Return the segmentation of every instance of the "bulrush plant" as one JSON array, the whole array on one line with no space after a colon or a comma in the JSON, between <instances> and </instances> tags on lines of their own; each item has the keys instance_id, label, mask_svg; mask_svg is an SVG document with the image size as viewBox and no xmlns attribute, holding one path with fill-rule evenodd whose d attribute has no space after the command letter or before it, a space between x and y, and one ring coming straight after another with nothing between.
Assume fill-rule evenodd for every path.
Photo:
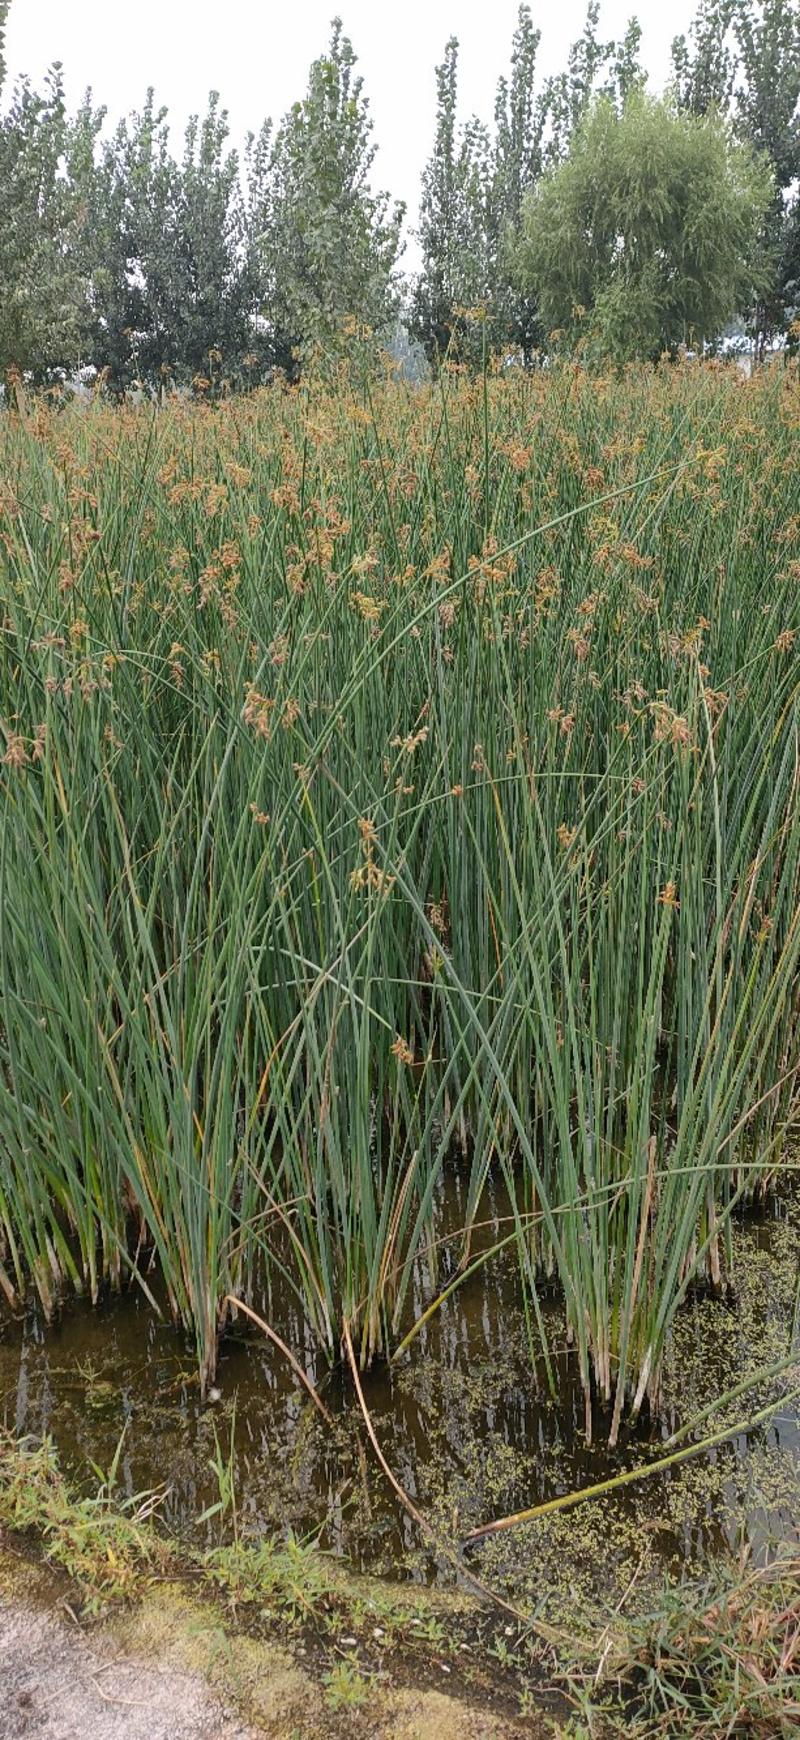
<instances>
[{"instance_id":1,"label":"bulrush plant","mask_svg":"<svg viewBox=\"0 0 800 1740\"><path fill-rule=\"evenodd\" d=\"M507 1218L497 1235L517 1255L533 1345L555 1383L540 1294L557 1285L586 1398L586 1428L616 1435L645 1403L657 1408L664 1346L688 1289L731 1282L730 1215L787 1169L798 1077L800 516L796 494L800 389L793 365L756 374L691 364L594 379L573 368L470 379L445 371L435 387L280 386L225 403L49 409L22 401L0 421L0 804L0 1287L13 1308L30 1286L51 1318L70 1289L89 1295L136 1281L194 1337L202 1386L212 1382L223 1329L239 1300L290 1342L300 1323L330 1361L348 1344L362 1367L408 1346L439 1295L485 1257L486 1223L500 1184ZM449 1207L457 1174L464 1214L454 1235Z\"/></svg>"}]
</instances>

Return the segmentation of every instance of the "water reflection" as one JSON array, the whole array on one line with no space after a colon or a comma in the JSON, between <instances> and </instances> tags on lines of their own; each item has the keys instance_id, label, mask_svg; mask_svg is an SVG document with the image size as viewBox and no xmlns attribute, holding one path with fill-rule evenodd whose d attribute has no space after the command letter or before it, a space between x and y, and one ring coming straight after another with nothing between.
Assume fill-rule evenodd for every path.
<instances>
[{"instance_id":1,"label":"water reflection","mask_svg":"<svg viewBox=\"0 0 800 1740\"><path fill-rule=\"evenodd\" d=\"M423 1579L452 1576L425 1548L373 1462L343 1369L326 1372L295 1307L288 1302L272 1320L322 1389L337 1424L333 1433L322 1422L276 1349L257 1334L236 1327L225 1339L218 1376L219 1402L202 1405L187 1342L134 1291L94 1310L72 1303L48 1330L33 1306L20 1324L0 1317L0 1418L19 1433L52 1434L68 1469L96 1484L91 1468L109 1469L124 1429L118 1482L128 1497L166 1483L162 1514L172 1531L198 1536L197 1518L219 1496L211 1457L233 1450L239 1515L244 1528L256 1534L291 1527L362 1568ZM508 1254L491 1259L444 1303L394 1370L380 1365L365 1378L366 1399L390 1464L410 1496L453 1539L480 1521L582 1486L655 1455L668 1433L753 1364L765 1364L785 1342L797 1225L782 1212L744 1222L736 1231L739 1302L695 1301L682 1316L672 1345L662 1419L643 1426L611 1457L601 1442L585 1447L583 1401L556 1299L544 1303L558 1398L549 1393L543 1361L531 1347L516 1266ZM758 1552L771 1534L790 1534L797 1521L800 1422L796 1406L778 1413L757 1435L741 1436L704 1458L700 1480L697 1465L629 1489L608 1501L607 1515L631 1521L664 1563L696 1563L724 1542L733 1545L744 1535ZM426 1277L417 1274L415 1309L423 1305ZM215 1523L202 1525L199 1535L215 1537ZM739 1404L739 1415L758 1404L749 1397Z\"/></svg>"}]
</instances>

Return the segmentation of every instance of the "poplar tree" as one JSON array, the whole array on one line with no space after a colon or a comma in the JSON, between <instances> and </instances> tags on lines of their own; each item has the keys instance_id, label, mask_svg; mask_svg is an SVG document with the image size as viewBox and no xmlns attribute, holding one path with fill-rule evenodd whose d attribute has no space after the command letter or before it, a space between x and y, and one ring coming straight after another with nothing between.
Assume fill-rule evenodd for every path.
<instances>
[{"instance_id":1,"label":"poplar tree","mask_svg":"<svg viewBox=\"0 0 800 1740\"><path fill-rule=\"evenodd\" d=\"M329 50L311 65L307 95L286 114L273 140L268 130L249 162L257 174L249 196L250 221L253 227L253 254L259 271L261 318L277 363L292 374L304 352L337 359L357 334L377 340L391 332L400 298L396 273L404 209L384 192L373 192L370 182L376 151L372 138L373 125L353 49L338 19L334 20Z\"/></svg>"},{"instance_id":2,"label":"poplar tree","mask_svg":"<svg viewBox=\"0 0 800 1740\"><path fill-rule=\"evenodd\" d=\"M173 268L172 255L177 169L170 152L167 109L157 105L151 88L141 110L123 119L103 146L89 186L91 254L92 354L96 366L104 371L110 390L120 392L135 384L155 388L179 372L178 343L169 313L171 301L167 288Z\"/></svg>"},{"instance_id":3,"label":"poplar tree","mask_svg":"<svg viewBox=\"0 0 800 1740\"><path fill-rule=\"evenodd\" d=\"M10 0L0 0L0 95L2 95L6 74L5 49L5 36L7 20L10 7Z\"/></svg>"},{"instance_id":4,"label":"poplar tree","mask_svg":"<svg viewBox=\"0 0 800 1740\"><path fill-rule=\"evenodd\" d=\"M432 152L423 172L418 236L423 261L413 289L408 329L423 348L431 366L436 367L451 345L457 303L465 301L464 262L460 255L459 232L460 181L457 139L458 40L452 36L446 44L444 58L435 71L437 94L435 134Z\"/></svg>"},{"instance_id":5,"label":"poplar tree","mask_svg":"<svg viewBox=\"0 0 800 1740\"><path fill-rule=\"evenodd\" d=\"M774 190L762 231L762 250L768 282L764 294L757 298L750 313L757 353L762 354L769 340L793 318L800 303L792 254L798 218L797 182L800 177L800 8L795 0L764 0L760 6L746 0L736 8L734 23L738 54L738 69L733 110L738 131L765 157L773 176Z\"/></svg>"},{"instance_id":6,"label":"poplar tree","mask_svg":"<svg viewBox=\"0 0 800 1740\"><path fill-rule=\"evenodd\" d=\"M88 170L89 229L92 240L91 290L93 358L107 372L110 388L119 391L136 382L149 389L194 383L201 392L225 382L238 382L250 339L252 288L247 275L243 203L237 154L228 148L228 117L212 92L204 118L192 117L187 125L181 161L174 160L170 149L167 110L157 107L151 90L141 112L124 120L102 150L94 175Z\"/></svg>"},{"instance_id":7,"label":"poplar tree","mask_svg":"<svg viewBox=\"0 0 800 1740\"><path fill-rule=\"evenodd\" d=\"M86 214L71 179L62 172L70 138L61 68L54 64L40 93L24 78L17 82L8 108L0 121L0 375L16 369L39 384L51 381L74 369L81 361L85 327L86 299L82 239ZM5 23L6 5L0 23Z\"/></svg>"},{"instance_id":8,"label":"poplar tree","mask_svg":"<svg viewBox=\"0 0 800 1740\"><path fill-rule=\"evenodd\" d=\"M600 37L598 0L590 0L583 29L570 49L566 72L536 85L540 32L534 28L529 4L521 4L512 43L510 76L499 81L495 105L493 135L474 118L459 129L457 122L458 42L451 37L437 71L437 117L432 153L423 175L419 234L423 263L413 288L409 325L434 367L445 353L475 363L489 350L519 352L528 363L543 337L535 286L517 272L515 263L524 202L548 165L563 159L598 87L618 105L645 79L639 60L640 26L632 19L620 44ZM463 313L478 306L482 315L479 324Z\"/></svg>"},{"instance_id":9,"label":"poplar tree","mask_svg":"<svg viewBox=\"0 0 800 1740\"><path fill-rule=\"evenodd\" d=\"M738 0L701 0L688 34L677 36L672 43L673 94L679 108L697 116L703 116L714 110L726 113L731 103L736 73L736 59L730 31Z\"/></svg>"},{"instance_id":10,"label":"poplar tree","mask_svg":"<svg viewBox=\"0 0 800 1740\"><path fill-rule=\"evenodd\" d=\"M614 57L615 42L601 40L598 31L600 12L599 0L589 0L584 26L581 34L570 47L566 70L549 80L546 95L548 122L547 162L561 161L566 155L597 88L601 72Z\"/></svg>"},{"instance_id":11,"label":"poplar tree","mask_svg":"<svg viewBox=\"0 0 800 1740\"><path fill-rule=\"evenodd\" d=\"M493 296L505 341L521 352L526 363L542 337L536 298L518 282L513 266L524 201L542 174L549 103L548 92L536 94L536 64L542 32L534 28L529 5L521 5L512 45L510 79L500 79L495 106L495 133L493 175L493 199L497 208L499 237Z\"/></svg>"},{"instance_id":12,"label":"poplar tree","mask_svg":"<svg viewBox=\"0 0 800 1740\"><path fill-rule=\"evenodd\" d=\"M747 312L758 355L771 338L786 326L798 307L797 275L793 261L800 154L800 8L795 0L703 0L687 37L676 38L672 51L675 95L680 107L698 116L714 112L730 114L739 136L763 156L773 177L773 196L764 217L760 241L763 290Z\"/></svg>"}]
</instances>

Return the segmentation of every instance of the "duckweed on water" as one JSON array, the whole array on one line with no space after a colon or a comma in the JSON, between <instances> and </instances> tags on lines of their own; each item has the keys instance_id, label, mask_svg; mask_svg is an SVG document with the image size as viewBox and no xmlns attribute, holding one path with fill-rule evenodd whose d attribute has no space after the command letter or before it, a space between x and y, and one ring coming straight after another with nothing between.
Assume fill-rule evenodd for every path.
<instances>
[{"instance_id":1,"label":"duckweed on water","mask_svg":"<svg viewBox=\"0 0 800 1740\"><path fill-rule=\"evenodd\" d=\"M336 1420L333 1434L295 1387L278 1353L253 1336L228 1346L219 1373L221 1400L204 1406L173 1331L158 1328L134 1294L104 1315L76 1309L51 1331L35 1324L0 1339L0 1407L5 1424L35 1438L54 1433L66 1468L91 1491L95 1466L108 1469L124 1428L117 1480L125 1498L168 1481L159 1516L195 1548L229 1538L230 1520L196 1521L220 1496L212 1466L218 1446L227 1460L234 1426L232 1468L240 1533L251 1542L292 1531L367 1571L451 1585L453 1565L424 1544L364 1449L349 1387L328 1382L324 1392ZM395 1472L447 1548L457 1548L469 1528L517 1508L582 1487L626 1467L645 1465L662 1451L668 1435L748 1373L758 1373L785 1353L796 1286L797 1205L791 1200L779 1218L747 1218L734 1228L737 1300L698 1298L684 1309L673 1332L665 1373L663 1416L631 1436L615 1453L585 1446L580 1386L566 1353L559 1368L559 1400L550 1397L544 1371L532 1372L513 1264L486 1266L453 1297L393 1373L374 1372L366 1385L372 1415ZM680 1581L747 1544L762 1557L771 1538L796 1539L800 1506L800 1432L796 1408L702 1459L484 1543L467 1562L515 1605L561 1625L575 1604L616 1603L628 1589L626 1612L645 1607L665 1575ZM750 1413L784 1392L785 1376L755 1386L745 1399ZM714 1415L714 1424L728 1424L742 1417L741 1399Z\"/></svg>"}]
</instances>

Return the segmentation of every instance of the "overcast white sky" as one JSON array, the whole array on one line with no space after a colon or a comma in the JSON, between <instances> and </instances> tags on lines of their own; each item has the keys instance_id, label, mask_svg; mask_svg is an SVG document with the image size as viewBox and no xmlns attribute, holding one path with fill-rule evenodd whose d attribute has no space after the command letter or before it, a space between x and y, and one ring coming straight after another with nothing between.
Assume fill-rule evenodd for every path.
<instances>
[{"instance_id":1,"label":"overcast white sky","mask_svg":"<svg viewBox=\"0 0 800 1740\"><path fill-rule=\"evenodd\" d=\"M249 0L137 0L123 7L118 0L12 0L6 46L9 77L25 71L37 82L53 59L63 63L70 102L77 102L88 84L114 119L140 104L150 83L180 129L191 112L203 108L209 89L218 89L230 113L233 138L237 144L269 114L276 118L304 94L308 63L326 47L331 17L339 10L359 59L379 146L374 182L407 202L409 225L414 222L421 171L430 149L435 109L434 70L450 33L460 41L460 95L463 115L475 112L490 120L497 78L507 69L519 0L345 0ZM669 77L669 49L673 36L688 27L697 1L605 0L600 21L605 34L619 36L633 11L644 26L643 58L656 88ZM563 66L568 45L581 30L586 0L561 0L558 6L533 5L534 20L541 25L540 72L546 74ZM414 245L407 250L404 265L414 265Z\"/></svg>"}]
</instances>

